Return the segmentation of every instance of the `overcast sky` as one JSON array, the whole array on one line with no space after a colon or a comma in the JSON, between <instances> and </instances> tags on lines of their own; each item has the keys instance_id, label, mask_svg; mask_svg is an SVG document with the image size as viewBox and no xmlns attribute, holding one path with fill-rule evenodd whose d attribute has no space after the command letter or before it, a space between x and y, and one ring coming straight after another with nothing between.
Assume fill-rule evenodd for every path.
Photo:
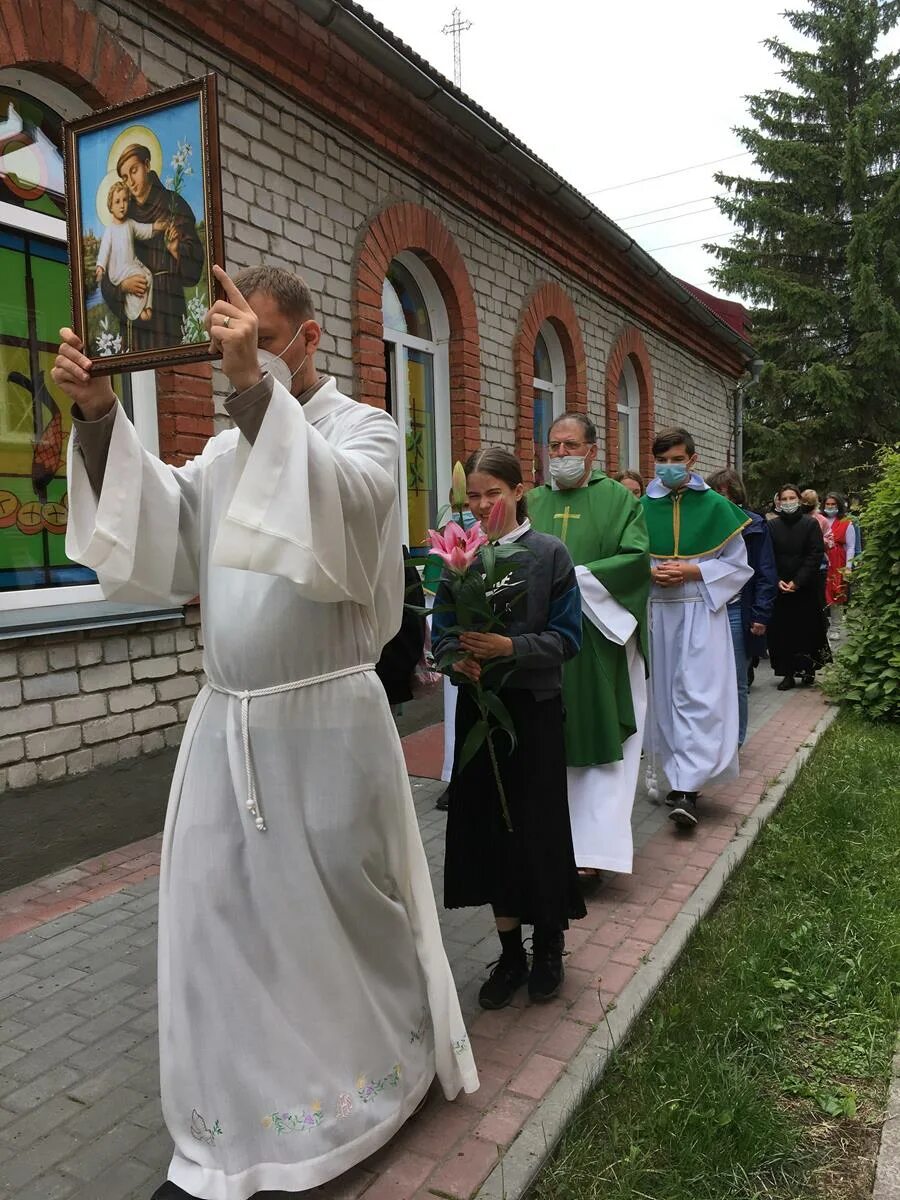
<instances>
[{"instance_id":1,"label":"overcast sky","mask_svg":"<svg viewBox=\"0 0 900 1200\"><path fill-rule=\"evenodd\" d=\"M673 274L714 291L707 271L713 260L701 244L727 232L731 224L713 206L714 170L749 171L752 163L740 144L731 129L746 121L746 96L780 85L775 62L761 42L774 34L796 43L796 35L780 14L788 5L771 0L683 0L458 0L462 13L473 25L462 37L462 88L612 218L618 221ZM441 31L450 20L454 0L360 0L368 10L449 78L453 75L452 40ZM674 171L680 173L624 187L617 186Z\"/></svg>"}]
</instances>

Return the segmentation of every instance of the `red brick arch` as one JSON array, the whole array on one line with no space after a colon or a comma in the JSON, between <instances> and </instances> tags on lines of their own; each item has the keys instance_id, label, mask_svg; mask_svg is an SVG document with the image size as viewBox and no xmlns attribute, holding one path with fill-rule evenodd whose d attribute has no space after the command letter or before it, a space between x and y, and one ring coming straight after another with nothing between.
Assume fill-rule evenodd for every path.
<instances>
[{"instance_id":1,"label":"red brick arch","mask_svg":"<svg viewBox=\"0 0 900 1200\"><path fill-rule=\"evenodd\" d=\"M549 322L557 333L562 348L566 373L566 410L587 412L587 377L584 345L574 304L562 287L554 282L545 282L532 291L522 312L513 350L517 413L516 451L528 484L533 482L533 462L534 378L533 359L536 340L542 324Z\"/></svg>"},{"instance_id":2,"label":"red brick arch","mask_svg":"<svg viewBox=\"0 0 900 1200\"><path fill-rule=\"evenodd\" d=\"M462 460L479 447L481 410L480 400L481 378L478 321L473 292L464 260L449 231L435 213L421 205L406 201L380 211L363 230L357 252L351 306L355 396L362 401L384 409L386 401L386 379L383 341L382 288L391 261L404 250L418 254L435 279L446 306L450 326L449 359L452 457Z\"/></svg>"},{"instance_id":3,"label":"red brick arch","mask_svg":"<svg viewBox=\"0 0 900 1200\"><path fill-rule=\"evenodd\" d=\"M617 401L620 377L626 359L630 359L638 382L640 409L639 413L640 469L646 480L653 476L653 460L651 446L654 429L654 398L653 375L649 355L643 335L637 328L629 326L621 332L614 344L607 361L605 388L606 450L606 470L613 475L619 470L618 421Z\"/></svg>"},{"instance_id":4,"label":"red brick arch","mask_svg":"<svg viewBox=\"0 0 900 1200\"><path fill-rule=\"evenodd\" d=\"M93 108L120 103L143 95L149 91L149 84L138 65L111 31L104 27L93 14L80 8L70 0L0 0L0 67L15 67L32 70L64 85Z\"/></svg>"}]
</instances>

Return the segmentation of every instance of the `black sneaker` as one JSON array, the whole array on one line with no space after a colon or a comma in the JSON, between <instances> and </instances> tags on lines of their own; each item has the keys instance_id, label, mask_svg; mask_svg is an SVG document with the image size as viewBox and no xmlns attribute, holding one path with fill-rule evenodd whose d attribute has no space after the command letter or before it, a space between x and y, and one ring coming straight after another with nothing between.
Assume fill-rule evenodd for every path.
<instances>
[{"instance_id":1,"label":"black sneaker","mask_svg":"<svg viewBox=\"0 0 900 1200\"><path fill-rule=\"evenodd\" d=\"M542 1002L554 998L558 993L564 978L563 956L564 944L564 935L562 931L555 931L548 935L534 934L532 964L528 980L529 999L534 1002Z\"/></svg>"},{"instance_id":2,"label":"black sneaker","mask_svg":"<svg viewBox=\"0 0 900 1200\"><path fill-rule=\"evenodd\" d=\"M669 817L679 828L692 829L698 824L697 805L697 798L696 793L686 792L681 792L673 807Z\"/></svg>"},{"instance_id":3,"label":"black sneaker","mask_svg":"<svg viewBox=\"0 0 900 1200\"><path fill-rule=\"evenodd\" d=\"M166 1181L163 1185L154 1192L149 1200L197 1200L193 1195L185 1191L170 1181Z\"/></svg>"},{"instance_id":4,"label":"black sneaker","mask_svg":"<svg viewBox=\"0 0 900 1200\"><path fill-rule=\"evenodd\" d=\"M449 786L438 798L435 804L435 809L444 812L448 811L449 805Z\"/></svg>"},{"instance_id":5,"label":"black sneaker","mask_svg":"<svg viewBox=\"0 0 900 1200\"><path fill-rule=\"evenodd\" d=\"M777 686L777 690L781 691L785 691L793 689L796 686L794 677L790 675L786 675Z\"/></svg>"},{"instance_id":6,"label":"black sneaker","mask_svg":"<svg viewBox=\"0 0 900 1200\"><path fill-rule=\"evenodd\" d=\"M673 790L668 792L665 798L665 804L670 807L676 805L684 794L683 792Z\"/></svg>"},{"instance_id":7,"label":"black sneaker","mask_svg":"<svg viewBox=\"0 0 900 1200\"><path fill-rule=\"evenodd\" d=\"M528 970L527 959L523 951L521 955L513 957L504 955L496 962L490 975L481 988L479 994L479 1004L483 1009L494 1010L506 1007L511 1001L516 992L528 979Z\"/></svg>"},{"instance_id":8,"label":"black sneaker","mask_svg":"<svg viewBox=\"0 0 900 1200\"><path fill-rule=\"evenodd\" d=\"M804 674L800 681L801 686L806 687L812 687L815 683L815 676L812 674Z\"/></svg>"}]
</instances>

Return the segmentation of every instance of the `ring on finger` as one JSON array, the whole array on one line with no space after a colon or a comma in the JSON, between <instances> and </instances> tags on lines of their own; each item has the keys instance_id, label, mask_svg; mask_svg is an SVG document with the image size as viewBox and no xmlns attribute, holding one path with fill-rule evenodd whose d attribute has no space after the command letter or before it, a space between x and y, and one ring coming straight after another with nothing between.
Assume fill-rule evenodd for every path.
<instances>
[{"instance_id":1,"label":"ring on finger","mask_svg":"<svg viewBox=\"0 0 900 1200\"><path fill-rule=\"evenodd\" d=\"M229 327L231 320L231 315L226 315L223 319L223 327L227 329Z\"/></svg>"}]
</instances>

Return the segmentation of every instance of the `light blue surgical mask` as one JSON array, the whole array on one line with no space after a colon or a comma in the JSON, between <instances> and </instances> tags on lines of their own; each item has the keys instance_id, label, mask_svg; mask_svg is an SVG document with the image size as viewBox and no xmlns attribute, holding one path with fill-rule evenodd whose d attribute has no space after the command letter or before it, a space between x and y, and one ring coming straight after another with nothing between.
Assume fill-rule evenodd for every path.
<instances>
[{"instance_id":1,"label":"light blue surgical mask","mask_svg":"<svg viewBox=\"0 0 900 1200\"><path fill-rule=\"evenodd\" d=\"M655 475L666 488L673 489L685 483L690 478L690 471L684 464L676 463L657 463L655 467Z\"/></svg>"},{"instance_id":2,"label":"light blue surgical mask","mask_svg":"<svg viewBox=\"0 0 900 1200\"><path fill-rule=\"evenodd\" d=\"M825 515L829 517L836 517L839 512L839 508L832 506L825 506L824 511Z\"/></svg>"}]
</instances>

